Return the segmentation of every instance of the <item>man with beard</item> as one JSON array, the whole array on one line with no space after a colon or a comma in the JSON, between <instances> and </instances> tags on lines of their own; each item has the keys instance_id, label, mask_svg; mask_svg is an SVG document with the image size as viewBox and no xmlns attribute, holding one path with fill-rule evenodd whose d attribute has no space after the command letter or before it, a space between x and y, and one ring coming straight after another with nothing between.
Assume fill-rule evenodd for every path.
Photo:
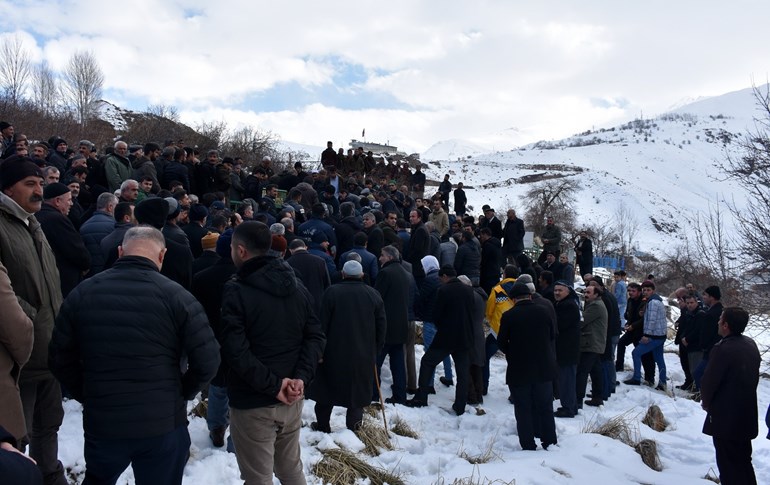
<instances>
[{"instance_id":1,"label":"man with beard","mask_svg":"<svg viewBox=\"0 0 770 485\"><path fill-rule=\"evenodd\" d=\"M324 293L321 306L320 324L327 341L322 360L317 371L317 375L310 388L309 397L315 400L316 422L311 424L312 429L330 433L330 419L334 405L347 408L346 421L347 428L354 431L360 427L363 417L363 407L369 404L371 395L371 383L374 376L375 358L384 344L387 323L384 304L379 292L362 282L363 270L357 261L347 261L342 268L342 282L331 287Z\"/></svg>"}]
</instances>

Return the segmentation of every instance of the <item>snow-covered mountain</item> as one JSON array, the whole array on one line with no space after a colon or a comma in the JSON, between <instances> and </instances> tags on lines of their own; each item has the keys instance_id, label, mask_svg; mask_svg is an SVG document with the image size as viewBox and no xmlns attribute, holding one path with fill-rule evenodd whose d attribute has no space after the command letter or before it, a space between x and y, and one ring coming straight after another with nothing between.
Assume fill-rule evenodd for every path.
<instances>
[{"instance_id":1,"label":"snow-covered mountain","mask_svg":"<svg viewBox=\"0 0 770 485\"><path fill-rule=\"evenodd\" d=\"M442 160L454 160L465 159L472 156L484 154L490 152L489 148L486 148L468 141L455 139L448 140L437 142L426 151L421 154L421 161Z\"/></svg>"},{"instance_id":2,"label":"snow-covered mountain","mask_svg":"<svg viewBox=\"0 0 770 485\"><path fill-rule=\"evenodd\" d=\"M451 152L452 156L438 157L446 143L438 143L422 157L433 161L426 172L429 178L440 180L444 173L450 173L453 183L461 182L474 188L466 190L470 205L478 211L482 204L491 204L501 215L508 207L523 211L524 204L521 198L532 182L546 176L573 177L582 187L575 201L578 221L584 225L610 223L620 203L635 209L640 226L638 249L646 251L666 251L689 233L697 215L708 211L710 205L726 200L742 205L745 200L744 190L734 181L726 180L719 168L727 150L733 150L732 137L754 127L753 119L758 113L751 88L719 96L703 99L652 119L636 120L614 127L585 132L559 141L537 142L509 151L456 156L460 149ZM451 148L468 146L459 140L451 140Z\"/></svg>"}]
</instances>

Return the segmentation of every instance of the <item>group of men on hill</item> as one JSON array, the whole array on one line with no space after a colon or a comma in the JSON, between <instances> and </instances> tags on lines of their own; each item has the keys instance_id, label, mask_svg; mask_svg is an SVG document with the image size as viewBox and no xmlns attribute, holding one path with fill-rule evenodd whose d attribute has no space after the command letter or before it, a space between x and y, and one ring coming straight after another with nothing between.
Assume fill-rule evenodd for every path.
<instances>
[{"instance_id":1,"label":"group of men on hill","mask_svg":"<svg viewBox=\"0 0 770 485\"><path fill-rule=\"evenodd\" d=\"M360 150L343 158L323 152L321 169L308 175L300 163L276 173L268 156L246 175L242 162L210 150L202 162L189 147L115 143L110 153L98 157L91 142L81 140L75 153L59 136L35 145L14 136L13 151L6 141L0 168L0 302L9 343L2 348L4 399L0 424L34 460L45 483L67 483L58 456L57 432L63 418L62 393L84 404L86 482L113 483L130 463L138 483L180 483L189 448L185 404L207 388L207 421L213 445L234 452L246 483L271 483L274 474L284 483L305 483L298 444L304 395L316 400L314 430L329 432L333 406L347 407L346 427L359 428L365 406L383 396L378 374L388 356L393 388L385 403L426 407L438 365L443 363L442 385L456 387L452 411L461 416L469 404L481 404L489 388L489 360L500 349L508 360L507 383L516 415L522 449L534 449L537 436L545 448L557 442L554 417L573 417L582 406L589 374L592 381L591 405L600 405L615 390L616 344L633 344L634 375L626 384L640 384L642 364L648 381L650 356L659 369L659 388L665 390L666 374L661 348L666 337L665 313L653 282L646 281L638 288L645 307L637 303L634 283L628 284L628 301L621 301L593 273L590 240L584 233L577 245L579 274L587 274L582 315L572 266L562 252L561 232L550 217L542 235L543 253L534 263L524 252L524 224L511 209L503 223L489 205L478 220L464 213L465 200L455 191L455 214L448 214L449 175L428 200L422 171L373 161ZM720 413L706 393L710 383L704 339L691 330L714 320L697 315L684 323L679 343L688 349L688 367L710 413ZM425 351L418 369L414 351L417 321L422 323ZM633 338L621 337L621 314ZM551 411L555 388L563 406ZM619 274L615 289L625 287L624 274Z\"/></svg>"}]
</instances>

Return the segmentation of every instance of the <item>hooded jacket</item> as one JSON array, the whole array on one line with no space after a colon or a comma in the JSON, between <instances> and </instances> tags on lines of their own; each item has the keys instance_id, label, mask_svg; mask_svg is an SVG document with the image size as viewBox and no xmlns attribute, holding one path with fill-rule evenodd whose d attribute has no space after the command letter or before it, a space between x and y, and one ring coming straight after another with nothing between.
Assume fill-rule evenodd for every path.
<instances>
[{"instance_id":1,"label":"hooded jacket","mask_svg":"<svg viewBox=\"0 0 770 485\"><path fill-rule=\"evenodd\" d=\"M259 256L246 261L237 272L236 278L226 284L223 296L220 340L224 355L230 368L227 377L228 394L231 406L237 409L251 409L273 405L279 402L276 398L283 378L302 378L306 388L313 378L317 364L324 350L325 339L313 307L312 298L288 264L274 257Z\"/></svg>"}]
</instances>

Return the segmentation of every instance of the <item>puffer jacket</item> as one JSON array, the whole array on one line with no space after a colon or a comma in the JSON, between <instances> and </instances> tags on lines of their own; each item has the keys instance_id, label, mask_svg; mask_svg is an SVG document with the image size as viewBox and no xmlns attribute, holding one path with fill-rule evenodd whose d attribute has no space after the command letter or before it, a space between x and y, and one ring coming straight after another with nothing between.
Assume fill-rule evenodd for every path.
<instances>
[{"instance_id":1,"label":"puffer jacket","mask_svg":"<svg viewBox=\"0 0 770 485\"><path fill-rule=\"evenodd\" d=\"M273 405L279 402L276 398L283 378L293 378L302 379L306 387L313 378L317 364L323 353L325 338L312 304L312 297L295 275L294 270L286 263L274 257L262 256L247 260L239 270L235 279L226 284L223 297L220 341L223 353L230 368L227 377L227 387L231 406L237 409L251 409Z\"/></svg>"}]
</instances>

